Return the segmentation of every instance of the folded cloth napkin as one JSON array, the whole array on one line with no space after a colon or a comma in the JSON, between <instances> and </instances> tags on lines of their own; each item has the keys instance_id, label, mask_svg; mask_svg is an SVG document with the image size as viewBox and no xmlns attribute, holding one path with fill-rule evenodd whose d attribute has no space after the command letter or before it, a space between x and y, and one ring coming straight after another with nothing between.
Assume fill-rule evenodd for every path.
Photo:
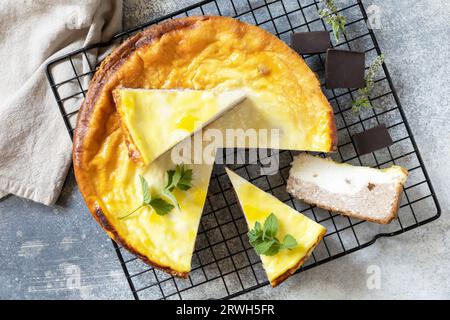
<instances>
[{"instance_id":1,"label":"folded cloth napkin","mask_svg":"<svg viewBox=\"0 0 450 320\"><path fill-rule=\"evenodd\" d=\"M71 142L50 87L45 76L45 64L52 59L89 44L106 40L122 29L122 0L1 0L0 5L0 68L2 75L0 79L0 198L8 194L12 194L48 205L53 204L58 198L71 162ZM86 56L75 57L73 63L82 72L89 72L86 57L95 64L97 52L91 50ZM71 67L63 66L57 70L58 80L74 78L74 71ZM77 99L70 99L64 107L68 109L78 109L82 96ZM66 92L70 91L75 83L67 83ZM89 79L83 79L85 89Z\"/></svg>"}]
</instances>

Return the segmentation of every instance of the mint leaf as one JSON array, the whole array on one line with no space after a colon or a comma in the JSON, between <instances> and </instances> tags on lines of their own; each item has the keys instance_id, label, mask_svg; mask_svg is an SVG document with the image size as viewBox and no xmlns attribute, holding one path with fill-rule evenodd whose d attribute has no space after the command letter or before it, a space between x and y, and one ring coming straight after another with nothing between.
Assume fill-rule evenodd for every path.
<instances>
[{"instance_id":1,"label":"mint leaf","mask_svg":"<svg viewBox=\"0 0 450 320\"><path fill-rule=\"evenodd\" d=\"M281 243L276 236L278 232L279 227L278 220L275 214L271 213L266 219L262 227L260 222L256 222L253 229L248 232L248 236L250 244L252 245L258 254L268 256L272 256L277 254L280 250L285 249L291 249L297 246L297 242L293 236L288 234L284 238L283 243Z\"/></svg>"},{"instance_id":2,"label":"mint leaf","mask_svg":"<svg viewBox=\"0 0 450 320\"><path fill-rule=\"evenodd\" d=\"M288 249L290 250L296 247L298 244L296 240L292 235L288 234L284 236L283 243L281 247L283 249Z\"/></svg>"},{"instance_id":3,"label":"mint leaf","mask_svg":"<svg viewBox=\"0 0 450 320\"><path fill-rule=\"evenodd\" d=\"M150 204L157 214L161 216L167 215L169 213L173 210L175 206L167 202L161 198L156 198L151 200Z\"/></svg>"},{"instance_id":4,"label":"mint leaf","mask_svg":"<svg viewBox=\"0 0 450 320\"><path fill-rule=\"evenodd\" d=\"M266 255L266 253L270 251L271 247L275 244L275 240L270 240L266 241L262 241L255 245L254 247L257 253L261 255Z\"/></svg>"},{"instance_id":5,"label":"mint leaf","mask_svg":"<svg viewBox=\"0 0 450 320\"><path fill-rule=\"evenodd\" d=\"M264 255L269 256L273 256L279 253L280 249L282 249L280 244L276 241L275 242L264 254Z\"/></svg>"},{"instance_id":6,"label":"mint leaf","mask_svg":"<svg viewBox=\"0 0 450 320\"><path fill-rule=\"evenodd\" d=\"M183 191L189 190L192 186L192 171L193 170L189 169L186 170L184 166L181 166L177 165L176 170L171 170L167 171L167 182L165 188L167 190L171 192L176 188L177 188Z\"/></svg>"},{"instance_id":7,"label":"mint leaf","mask_svg":"<svg viewBox=\"0 0 450 320\"><path fill-rule=\"evenodd\" d=\"M262 233L261 224L258 222L256 222L254 228L248 234L249 240L252 245L260 240L262 241Z\"/></svg>"},{"instance_id":8,"label":"mint leaf","mask_svg":"<svg viewBox=\"0 0 450 320\"><path fill-rule=\"evenodd\" d=\"M151 201L151 196L148 183L144 177L140 175L139 178L140 178L141 188L143 196L143 202L144 204L149 205Z\"/></svg>"},{"instance_id":9,"label":"mint leaf","mask_svg":"<svg viewBox=\"0 0 450 320\"><path fill-rule=\"evenodd\" d=\"M175 170L170 170L166 171L167 179L164 189L159 193L169 200L172 204L160 197L153 199L150 190L148 183L143 176L139 175L143 199L141 205L130 213L118 219L124 219L130 217L141 209L146 206L153 208L158 215L167 215L175 206L179 208L180 207L172 191L176 188L183 191L189 190L192 186L192 169L187 170L182 166L177 165Z\"/></svg>"},{"instance_id":10,"label":"mint leaf","mask_svg":"<svg viewBox=\"0 0 450 320\"><path fill-rule=\"evenodd\" d=\"M163 195L168 199L169 199L172 204L177 207L180 208L179 204L176 198L173 194L169 189L166 189L163 191Z\"/></svg>"},{"instance_id":11,"label":"mint leaf","mask_svg":"<svg viewBox=\"0 0 450 320\"><path fill-rule=\"evenodd\" d=\"M272 212L266 219L264 224L263 235L263 240L267 238L274 238L278 232L278 221L276 217Z\"/></svg>"},{"instance_id":12,"label":"mint leaf","mask_svg":"<svg viewBox=\"0 0 450 320\"><path fill-rule=\"evenodd\" d=\"M180 170L180 178L177 182L176 187L181 190L185 191L189 190L192 186L192 175L193 173L191 169L184 170L186 169L183 167L181 167ZM178 166L177 169L178 171Z\"/></svg>"},{"instance_id":13,"label":"mint leaf","mask_svg":"<svg viewBox=\"0 0 450 320\"><path fill-rule=\"evenodd\" d=\"M175 174L175 170L170 170L168 171L167 172L167 182L165 188L167 190L172 191L174 189L173 182L173 178Z\"/></svg>"}]
</instances>

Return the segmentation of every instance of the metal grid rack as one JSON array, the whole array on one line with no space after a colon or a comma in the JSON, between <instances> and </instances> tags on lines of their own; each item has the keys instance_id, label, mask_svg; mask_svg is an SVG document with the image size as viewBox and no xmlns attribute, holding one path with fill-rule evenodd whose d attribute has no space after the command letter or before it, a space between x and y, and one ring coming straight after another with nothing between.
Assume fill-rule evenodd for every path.
<instances>
[{"instance_id":1,"label":"metal grid rack","mask_svg":"<svg viewBox=\"0 0 450 320\"><path fill-rule=\"evenodd\" d=\"M409 169L410 176L404 188L398 219L388 226L382 226L346 217L305 204L291 197L286 191L285 185L293 155L291 151L279 151L279 173L268 176L259 176L259 164L234 165L236 172L264 190L270 192L289 205L327 227L328 233L307 262L298 272L309 269L374 244L378 238L394 236L413 229L437 219L440 215L440 207L400 103L387 68L384 64L371 97L373 108L364 110L359 115L352 112L351 105L357 90L323 90L334 108L339 137L339 151L332 156L337 160L354 164L383 168L395 163ZM223 166L215 165L206 204L200 226L189 279L177 279L148 266L113 242L120 262L135 299L232 298L268 284L260 260L248 243L245 219L238 206ZM120 33L107 42L77 50L49 63L47 70L47 76L68 130L72 136L77 111L85 94L88 83L95 70L91 54L108 47L153 24L168 19L196 15L227 15L264 28L288 43L291 32L330 30L316 14L322 4L317 0L207 0L128 31ZM367 15L361 0L337 0L340 10L347 18L346 33L341 43L333 43L334 47L366 52L367 66L381 52L374 34L366 25ZM364 156L357 156L351 136L382 123L386 125L394 141L392 146ZM304 56L305 60L323 82L325 55ZM71 68L75 74L69 79L58 79L59 68ZM244 155L240 150L223 150L224 155L231 151L238 157Z\"/></svg>"}]
</instances>

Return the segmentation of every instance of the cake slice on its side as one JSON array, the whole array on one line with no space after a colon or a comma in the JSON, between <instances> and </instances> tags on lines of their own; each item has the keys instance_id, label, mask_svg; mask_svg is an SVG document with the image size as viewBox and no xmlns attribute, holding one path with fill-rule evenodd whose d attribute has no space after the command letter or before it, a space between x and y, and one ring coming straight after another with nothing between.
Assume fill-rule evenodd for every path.
<instances>
[{"instance_id":1,"label":"cake slice on its side","mask_svg":"<svg viewBox=\"0 0 450 320\"><path fill-rule=\"evenodd\" d=\"M131 158L136 162L148 165L177 144L195 133L219 118L225 113L245 100L246 96L242 90L221 91L209 90L191 90L183 89L179 90L171 89L162 90L132 89L121 88L113 92L114 99L121 123L122 130L125 135Z\"/></svg>"},{"instance_id":2,"label":"cake slice on its side","mask_svg":"<svg viewBox=\"0 0 450 320\"><path fill-rule=\"evenodd\" d=\"M396 218L403 186L406 181L408 174L407 170L399 166L395 166L385 169L375 169L367 167L358 167L347 164L337 163L331 160L302 153L294 158L287 185L287 191L295 197L313 205L348 216L381 224L387 224Z\"/></svg>"},{"instance_id":3,"label":"cake slice on its side","mask_svg":"<svg viewBox=\"0 0 450 320\"><path fill-rule=\"evenodd\" d=\"M261 190L235 173L227 169L228 175L231 181L248 224L251 230L258 229L257 225L263 226L266 220L271 214L275 215L278 221L277 233L277 237L281 242L287 235L291 235L297 242L296 246L290 249L284 249L273 255L261 255L261 260L271 285L275 287L292 275L306 260L322 239L326 233L326 228L293 209L273 196Z\"/></svg>"}]
</instances>

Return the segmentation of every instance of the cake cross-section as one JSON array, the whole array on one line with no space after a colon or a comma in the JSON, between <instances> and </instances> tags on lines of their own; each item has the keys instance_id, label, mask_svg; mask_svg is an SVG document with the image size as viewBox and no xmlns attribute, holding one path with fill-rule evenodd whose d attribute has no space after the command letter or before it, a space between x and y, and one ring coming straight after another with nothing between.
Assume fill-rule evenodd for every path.
<instances>
[{"instance_id":1,"label":"cake cross-section","mask_svg":"<svg viewBox=\"0 0 450 320\"><path fill-rule=\"evenodd\" d=\"M401 194L408 175L407 170L399 166L394 166L384 169L378 169L354 166L335 162L330 159L323 158L303 153L294 158L293 164L287 184L287 190L293 196L310 204L348 216L382 224L390 223L396 216L400 201Z\"/></svg>"}]
</instances>

